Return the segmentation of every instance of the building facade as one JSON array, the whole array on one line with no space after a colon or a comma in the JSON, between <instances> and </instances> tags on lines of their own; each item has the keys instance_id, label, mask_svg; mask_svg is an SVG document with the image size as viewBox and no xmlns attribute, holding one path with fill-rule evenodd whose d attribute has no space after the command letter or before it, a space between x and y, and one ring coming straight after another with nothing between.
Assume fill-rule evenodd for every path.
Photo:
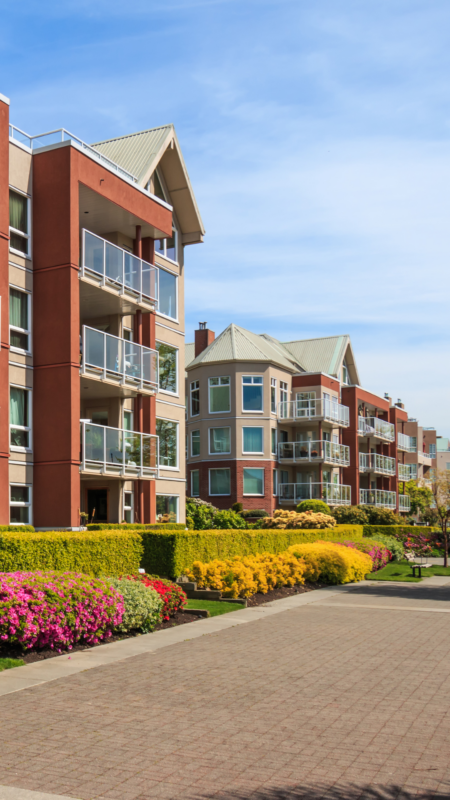
<instances>
[{"instance_id":1,"label":"building facade","mask_svg":"<svg viewBox=\"0 0 450 800\"><path fill-rule=\"evenodd\" d=\"M87 519L111 523L123 521L150 522L160 515L182 521L185 515L184 405L182 375L184 360L184 246L203 241L203 226L173 125L89 145L63 130L31 137L10 123L8 99L0 95L0 283L1 307L0 391L0 523L34 524L36 528L79 528Z\"/></svg>"}]
</instances>

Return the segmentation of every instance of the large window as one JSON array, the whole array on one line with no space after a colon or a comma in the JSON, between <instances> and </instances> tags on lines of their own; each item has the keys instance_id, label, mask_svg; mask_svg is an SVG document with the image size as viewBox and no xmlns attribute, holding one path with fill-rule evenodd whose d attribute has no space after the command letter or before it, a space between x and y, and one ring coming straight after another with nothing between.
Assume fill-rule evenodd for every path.
<instances>
[{"instance_id":1,"label":"large window","mask_svg":"<svg viewBox=\"0 0 450 800\"><path fill-rule=\"evenodd\" d=\"M222 468L224 469L209 469L209 492L210 496L219 495L230 495L231 489L230 469Z\"/></svg>"},{"instance_id":2,"label":"large window","mask_svg":"<svg viewBox=\"0 0 450 800\"><path fill-rule=\"evenodd\" d=\"M32 519L31 510L31 487L26 485L16 484L10 484L10 524L31 524Z\"/></svg>"},{"instance_id":3,"label":"large window","mask_svg":"<svg viewBox=\"0 0 450 800\"><path fill-rule=\"evenodd\" d=\"M230 411L230 377L214 377L209 379L209 413L221 413Z\"/></svg>"},{"instance_id":4,"label":"large window","mask_svg":"<svg viewBox=\"0 0 450 800\"><path fill-rule=\"evenodd\" d=\"M243 473L243 495L257 495L264 496L264 469L254 468L244 468Z\"/></svg>"},{"instance_id":5,"label":"large window","mask_svg":"<svg viewBox=\"0 0 450 800\"><path fill-rule=\"evenodd\" d=\"M159 267L159 293L158 312L173 319L177 319L177 276Z\"/></svg>"},{"instance_id":6,"label":"large window","mask_svg":"<svg viewBox=\"0 0 450 800\"><path fill-rule=\"evenodd\" d=\"M200 430L195 430L191 432L191 453L192 457L200 455Z\"/></svg>"},{"instance_id":7,"label":"large window","mask_svg":"<svg viewBox=\"0 0 450 800\"><path fill-rule=\"evenodd\" d=\"M158 521L178 522L179 496L161 495L156 495L156 513Z\"/></svg>"},{"instance_id":8,"label":"large window","mask_svg":"<svg viewBox=\"0 0 450 800\"><path fill-rule=\"evenodd\" d=\"M10 236L10 249L26 256L30 256L30 205L28 197L16 191L10 189L9 196L10 228L9 226Z\"/></svg>"},{"instance_id":9,"label":"large window","mask_svg":"<svg viewBox=\"0 0 450 800\"><path fill-rule=\"evenodd\" d=\"M254 453L263 454L263 427L243 427L243 453Z\"/></svg>"},{"instance_id":10,"label":"large window","mask_svg":"<svg viewBox=\"0 0 450 800\"><path fill-rule=\"evenodd\" d=\"M436 457L436 444L432 443L429 446L429 453L432 458Z\"/></svg>"},{"instance_id":11,"label":"large window","mask_svg":"<svg viewBox=\"0 0 450 800\"><path fill-rule=\"evenodd\" d=\"M277 382L275 378L271 378L271 411L272 413L276 413L276 392Z\"/></svg>"},{"instance_id":12,"label":"large window","mask_svg":"<svg viewBox=\"0 0 450 800\"><path fill-rule=\"evenodd\" d=\"M178 468L178 422L161 419L156 419L156 433L159 437L159 447L160 467L167 468Z\"/></svg>"},{"instance_id":13,"label":"large window","mask_svg":"<svg viewBox=\"0 0 450 800\"><path fill-rule=\"evenodd\" d=\"M29 390L22 388L11 386L10 389L10 443L12 448L31 449L31 430L30 419L31 413L30 404L31 394Z\"/></svg>"},{"instance_id":14,"label":"large window","mask_svg":"<svg viewBox=\"0 0 450 800\"><path fill-rule=\"evenodd\" d=\"M31 351L30 340L30 295L23 291L14 288L10 288L10 347L27 352Z\"/></svg>"},{"instance_id":15,"label":"large window","mask_svg":"<svg viewBox=\"0 0 450 800\"><path fill-rule=\"evenodd\" d=\"M198 497L199 495L199 486L200 482L199 477L199 470L192 470L191 473L191 496L194 497Z\"/></svg>"},{"instance_id":16,"label":"large window","mask_svg":"<svg viewBox=\"0 0 450 800\"><path fill-rule=\"evenodd\" d=\"M197 416L200 412L200 392L199 381L194 381L190 383L191 403L191 416Z\"/></svg>"},{"instance_id":17,"label":"large window","mask_svg":"<svg viewBox=\"0 0 450 800\"><path fill-rule=\"evenodd\" d=\"M221 428L209 428L209 451L210 455L229 454L231 451L231 446L230 427L225 427Z\"/></svg>"},{"instance_id":18,"label":"large window","mask_svg":"<svg viewBox=\"0 0 450 800\"><path fill-rule=\"evenodd\" d=\"M258 412L263 412L263 378L258 376L243 376L242 380L243 386L243 411Z\"/></svg>"},{"instance_id":19,"label":"large window","mask_svg":"<svg viewBox=\"0 0 450 800\"><path fill-rule=\"evenodd\" d=\"M178 352L177 348L171 346L160 342L156 342L156 349L159 354L159 390L177 394L177 360Z\"/></svg>"},{"instance_id":20,"label":"large window","mask_svg":"<svg viewBox=\"0 0 450 800\"><path fill-rule=\"evenodd\" d=\"M172 237L164 239L155 240L155 254L160 255L173 261L178 262L177 252L178 240L178 234L176 229L173 225L172 233Z\"/></svg>"}]
</instances>

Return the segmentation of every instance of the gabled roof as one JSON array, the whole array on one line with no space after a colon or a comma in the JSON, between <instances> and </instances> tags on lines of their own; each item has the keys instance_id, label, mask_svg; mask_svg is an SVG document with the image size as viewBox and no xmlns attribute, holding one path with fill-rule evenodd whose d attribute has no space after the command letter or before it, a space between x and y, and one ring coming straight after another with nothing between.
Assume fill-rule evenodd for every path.
<instances>
[{"instance_id":1,"label":"gabled roof","mask_svg":"<svg viewBox=\"0 0 450 800\"><path fill-rule=\"evenodd\" d=\"M332 375L337 375L350 344L350 338L347 334L340 336L336 336L294 341L283 343L283 345L289 353L301 363L305 371L310 372L320 371Z\"/></svg>"},{"instance_id":2,"label":"gabled roof","mask_svg":"<svg viewBox=\"0 0 450 800\"><path fill-rule=\"evenodd\" d=\"M205 231L173 124L159 127L96 143L91 146L132 173L136 178L140 186L146 187L156 168L161 169L181 230L185 244L201 241Z\"/></svg>"}]
</instances>

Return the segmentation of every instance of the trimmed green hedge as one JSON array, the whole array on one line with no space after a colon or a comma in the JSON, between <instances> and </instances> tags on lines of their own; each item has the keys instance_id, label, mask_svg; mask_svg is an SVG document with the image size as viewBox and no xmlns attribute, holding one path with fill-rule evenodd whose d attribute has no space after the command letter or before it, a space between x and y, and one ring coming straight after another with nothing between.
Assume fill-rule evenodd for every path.
<instances>
[{"instance_id":1,"label":"trimmed green hedge","mask_svg":"<svg viewBox=\"0 0 450 800\"><path fill-rule=\"evenodd\" d=\"M284 530L269 529L251 530L222 530L171 532L166 533L149 531L141 531L144 550L142 565L148 573L173 578L177 577L192 567L195 560L207 562L217 558L229 558L237 555L246 556L264 552L279 553L287 550L289 546L299 543L312 542L319 540L336 541L347 539L358 541L363 538L363 527L356 525L340 525L332 529L312 530L308 529Z\"/></svg>"},{"instance_id":2,"label":"trimmed green hedge","mask_svg":"<svg viewBox=\"0 0 450 800\"><path fill-rule=\"evenodd\" d=\"M5 532L19 532L23 531L28 532L34 532L34 527L30 525L7 525L3 526L0 526L0 533Z\"/></svg>"},{"instance_id":3,"label":"trimmed green hedge","mask_svg":"<svg viewBox=\"0 0 450 800\"><path fill-rule=\"evenodd\" d=\"M183 523L166 523L144 524L130 524L126 523L114 524L100 523L96 524L94 523L86 526L89 531L112 530L125 530L129 531L152 530L159 530L163 531L180 530L185 531L187 526Z\"/></svg>"},{"instance_id":4,"label":"trimmed green hedge","mask_svg":"<svg viewBox=\"0 0 450 800\"><path fill-rule=\"evenodd\" d=\"M387 525L363 525L363 535L376 537L376 534L382 534L396 538L399 536L415 535L413 534L425 535L435 532L439 529L433 527L421 526L395 525L391 526Z\"/></svg>"},{"instance_id":5,"label":"trimmed green hedge","mask_svg":"<svg viewBox=\"0 0 450 800\"><path fill-rule=\"evenodd\" d=\"M0 572L50 570L79 572L95 576L116 576L126 573L136 573L139 569L143 551L142 539L139 533L133 531L69 532L58 531L46 532L30 532L9 532L0 534Z\"/></svg>"}]
</instances>

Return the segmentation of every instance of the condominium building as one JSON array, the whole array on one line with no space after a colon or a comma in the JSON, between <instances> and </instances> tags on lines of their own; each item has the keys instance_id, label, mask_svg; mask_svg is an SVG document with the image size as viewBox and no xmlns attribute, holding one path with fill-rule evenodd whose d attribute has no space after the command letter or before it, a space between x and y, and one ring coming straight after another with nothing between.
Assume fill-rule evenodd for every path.
<instances>
[{"instance_id":1,"label":"condominium building","mask_svg":"<svg viewBox=\"0 0 450 800\"><path fill-rule=\"evenodd\" d=\"M404 428L405 433L409 438L409 450L405 446L404 453L404 461L399 473L399 478L405 480L416 480L421 484L426 483L431 481L433 472L437 465L437 433L435 428L420 426L418 420L413 418L409 418ZM400 400L396 404L398 405L402 404Z\"/></svg>"},{"instance_id":2,"label":"condominium building","mask_svg":"<svg viewBox=\"0 0 450 800\"><path fill-rule=\"evenodd\" d=\"M438 471L450 470L450 441L447 437L437 436L436 439L436 467Z\"/></svg>"},{"instance_id":3,"label":"condominium building","mask_svg":"<svg viewBox=\"0 0 450 800\"><path fill-rule=\"evenodd\" d=\"M187 492L226 509L236 502L242 502L246 509L262 508L271 514L276 507L293 507L303 499L322 498L330 505L369 504L405 512L409 510L409 497L399 493L399 466L404 460L407 414L398 404L393 405L388 397L381 398L361 388L355 359L349 335L282 343L266 334L258 335L232 324L218 338L202 322L195 334L195 343L186 345L187 448Z\"/></svg>"},{"instance_id":4,"label":"condominium building","mask_svg":"<svg viewBox=\"0 0 450 800\"><path fill-rule=\"evenodd\" d=\"M89 145L62 129L48 134L28 135L9 122L9 100L0 94L0 284L1 306L0 392L0 524L30 523L39 528L79 528L87 519L111 523L123 521L150 522L167 513L170 519L184 520L185 465L180 443L184 441L184 397L180 371L184 363L184 246L201 242L205 232L173 125L169 125Z\"/></svg>"}]
</instances>

